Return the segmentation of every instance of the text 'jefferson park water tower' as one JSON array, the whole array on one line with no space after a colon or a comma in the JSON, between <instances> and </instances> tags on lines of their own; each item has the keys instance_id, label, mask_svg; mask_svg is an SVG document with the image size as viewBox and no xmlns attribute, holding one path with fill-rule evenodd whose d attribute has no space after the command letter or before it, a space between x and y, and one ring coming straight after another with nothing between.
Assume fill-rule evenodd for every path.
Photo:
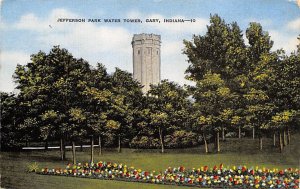
<instances>
[{"instance_id":1,"label":"text 'jefferson park water tower'","mask_svg":"<svg viewBox=\"0 0 300 189\"><path fill-rule=\"evenodd\" d=\"M161 39L160 35L150 34L146 34L134 34L132 41L133 55L133 78L140 82L144 86L142 90L145 94L150 88L150 84L159 84L161 77L161 62L160 49Z\"/></svg>"}]
</instances>

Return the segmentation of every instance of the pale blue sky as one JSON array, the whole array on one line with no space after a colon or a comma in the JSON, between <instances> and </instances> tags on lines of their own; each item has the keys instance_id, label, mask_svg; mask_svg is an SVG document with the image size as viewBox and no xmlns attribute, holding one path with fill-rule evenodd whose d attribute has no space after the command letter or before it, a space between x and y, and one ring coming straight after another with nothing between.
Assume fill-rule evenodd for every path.
<instances>
[{"instance_id":1,"label":"pale blue sky","mask_svg":"<svg viewBox=\"0 0 300 189\"><path fill-rule=\"evenodd\" d=\"M40 50L47 52L56 44L66 48L76 57L81 57L87 60L93 65L99 62L103 63L111 73L117 66L132 73L132 59L131 38L134 33L153 33L162 35L162 78L175 81L181 84L188 83L184 78L184 72L187 66L186 57L181 53L183 48L182 39L190 40L193 34L204 34L208 23L210 14L219 14L228 23L236 21L244 32L251 21L260 22L265 30L269 32L275 43L274 49L283 48L289 53L296 49L297 37L300 33L300 10L295 0L211 0L114 0L110 1L82 0L73 1L59 0L3 0L1 6L1 23L0 87L0 91L13 92L14 85L11 77L17 64L26 64L30 58L30 54L36 53ZM187 23L181 24L165 24L141 23L137 24L129 23L57 23L58 18L133 18L141 18L144 22L146 18L195 18L196 22L192 24Z\"/></svg>"}]
</instances>

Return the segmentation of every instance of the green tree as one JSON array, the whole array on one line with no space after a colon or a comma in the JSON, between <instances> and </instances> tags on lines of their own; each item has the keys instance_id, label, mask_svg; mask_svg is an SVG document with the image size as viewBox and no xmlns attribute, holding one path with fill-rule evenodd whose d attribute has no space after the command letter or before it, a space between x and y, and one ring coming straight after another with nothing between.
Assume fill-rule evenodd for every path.
<instances>
[{"instance_id":1,"label":"green tree","mask_svg":"<svg viewBox=\"0 0 300 189\"><path fill-rule=\"evenodd\" d=\"M215 148L219 153L220 149L219 135L223 125L226 118L224 118L224 114L232 105L232 101L234 96L230 89L225 85L225 81L221 79L220 74L206 73L203 79L197 82L193 96L199 105L199 112L200 110L205 119L204 123L208 124L209 122L212 131L215 137Z\"/></svg>"},{"instance_id":2,"label":"green tree","mask_svg":"<svg viewBox=\"0 0 300 189\"><path fill-rule=\"evenodd\" d=\"M186 71L186 78L195 81L201 80L206 73L210 72L220 74L222 79L229 83L228 84L232 83L233 79L241 74L245 73L247 69L246 52L246 47L244 43L242 32L235 21L231 24L226 24L224 20L217 15L210 16L210 25L207 26L207 31L205 35L201 36L194 35L192 41L184 40L185 48L184 52L188 57L188 61L189 65Z\"/></svg>"},{"instance_id":3,"label":"green tree","mask_svg":"<svg viewBox=\"0 0 300 189\"><path fill-rule=\"evenodd\" d=\"M40 136L46 141L50 139L56 139L60 138L61 142L61 156L64 160L65 154L63 141L70 137L72 134L74 123L69 123L72 117L71 110L80 108L82 105L82 99L80 83L87 78L86 76L90 71L89 64L82 59L75 59L66 49L62 49L56 46L47 54L41 51L31 56L31 62L24 66L18 65L16 69L14 77L17 84L17 87L20 91L20 97L22 105L29 109L29 116L37 121L40 126Z\"/></svg>"},{"instance_id":4,"label":"green tree","mask_svg":"<svg viewBox=\"0 0 300 189\"><path fill-rule=\"evenodd\" d=\"M274 65L274 70L276 78L272 81L270 89L273 101L277 108L276 114L280 114L283 112L288 112L299 111L300 107L300 66L300 58L299 54L293 53L289 56L283 55L281 54L278 59L279 59L278 63ZM290 135L291 131L296 130L298 124L296 121L293 125L287 124L284 130L271 127L274 131L274 140L275 138L275 133L280 130L282 131L283 139L283 144L285 145L290 143Z\"/></svg>"},{"instance_id":5,"label":"green tree","mask_svg":"<svg viewBox=\"0 0 300 189\"><path fill-rule=\"evenodd\" d=\"M273 114L276 107L273 100L272 96L273 96L271 88L276 79L276 73L273 67L279 62L278 52L270 52L273 45L273 42L269 36L268 32L264 31L262 27L259 23L250 23L250 24L246 31L246 36L250 45L247 47L247 51L249 70L247 76L248 77L247 92L242 95L245 97L246 103L246 119L249 125L253 130L253 139L255 136L255 132L257 132L259 139L260 149L262 149L262 143L263 131L268 129L265 127Z\"/></svg>"},{"instance_id":6,"label":"green tree","mask_svg":"<svg viewBox=\"0 0 300 189\"><path fill-rule=\"evenodd\" d=\"M113 120L118 123L113 125L119 125L117 130L115 126L113 130L116 135L118 139L118 152L121 152L122 138L124 142L129 143L132 139L134 137L136 124L135 117L140 109L142 97L142 92L141 90L142 86L135 80L133 78L131 73L124 71L118 68L117 67L115 71L112 75L112 87L113 85L112 92L113 94L111 98L112 106L110 110L109 116L111 120Z\"/></svg>"},{"instance_id":7,"label":"green tree","mask_svg":"<svg viewBox=\"0 0 300 189\"><path fill-rule=\"evenodd\" d=\"M294 119L298 116L296 111L292 110L287 110L279 113L277 113L271 118L270 125L268 125L268 127L275 128L278 132L279 144L279 148L280 152L283 152L283 148L285 141L285 133L284 131L288 128L292 126L295 122L296 120Z\"/></svg>"},{"instance_id":8,"label":"green tree","mask_svg":"<svg viewBox=\"0 0 300 189\"><path fill-rule=\"evenodd\" d=\"M186 78L199 83L204 79L205 74L219 74L220 79L222 79L225 87L229 89L231 94L230 99L234 97L236 102L234 106L229 102L227 109L230 108L234 111L238 109L244 109L245 102L244 104L243 94L245 94L247 90L249 65L246 46L244 42L242 32L236 22L228 24L221 18L217 15L210 16L210 25L207 26L207 31L205 35L193 36L193 41L188 41L184 40L185 48L184 52L187 56L189 65L186 71ZM223 118L222 124L222 132L230 125L230 121ZM194 97L198 95L194 93L198 90L199 94L198 84L196 84L196 87L191 87Z\"/></svg>"},{"instance_id":9,"label":"green tree","mask_svg":"<svg viewBox=\"0 0 300 189\"><path fill-rule=\"evenodd\" d=\"M202 139L204 143L205 153L208 153L209 151L207 138L207 134L212 132L211 131L212 127L211 128L212 122L212 117L208 115L206 117L198 110L202 108L198 107L201 106L197 103L194 104L196 110L193 115L194 115L193 130L200 136L198 137L202 136Z\"/></svg>"},{"instance_id":10,"label":"green tree","mask_svg":"<svg viewBox=\"0 0 300 189\"><path fill-rule=\"evenodd\" d=\"M273 41L271 40L269 35L268 32L264 31L262 27L259 23L253 22L251 22L249 27L247 28L246 32L246 36L248 40L250 46L248 48L248 55L250 59L251 63L250 66L254 69L257 62L261 59L261 55L265 53L269 53L273 45Z\"/></svg>"},{"instance_id":11,"label":"green tree","mask_svg":"<svg viewBox=\"0 0 300 189\"><path fill-rule=\"evenodd\" d=\"M82 83L83 88L83 92L86 110L85 111L87 118L88 133L90 133L92 141L90 142L94 144L94 136L98 136L98 141L99 149L98 154L102 156L102 142L103 138L107 132L105 127L108 120L108 112L111 108L111 99L112 95L111 88L112 90L111 82L111 78L108 74L105 67L101 64L98 64L96 68L92 69L88 80L84 83ZM91 161L93 158L93 145L91 144Z\"/></svg>"},{"instance_id":12,"label":"green tree","mask_svg":"<svg viewBox=\"0 0 300 189\"><path fill-rule=\"evenodd\" d=\"M21 109L18 109L18 105L19 105L17 97L13 94L6 93L4 92L0 92L0 110L1 136L1 150L5 150L15 148L19 146L21 141L17 140L23 135L20 134L21 128L18 124L21 114L17 112Z\"/></svg>"},{"instance_id":13,"label":"green tree","mask_svg":"<svg viewBox=\"0 0 300 189\"><path fill-rule=\"evenodd\" d=\"M188 114L189 116L189 107L191 107L191 103L188 99L188 94L186 90L185 90L179 85L173 82L169 82L168 80L163 80L160 84L156 85L151 85L151 89L148 92L148 103L150 118L150 123L152 127L158 134L161 148L161 152L164 153L164 149L165 145L164 137L168 134L172 135L175 130L180 130L184 131L186 126L189 119Z\"/></svg>"}]
</instances>

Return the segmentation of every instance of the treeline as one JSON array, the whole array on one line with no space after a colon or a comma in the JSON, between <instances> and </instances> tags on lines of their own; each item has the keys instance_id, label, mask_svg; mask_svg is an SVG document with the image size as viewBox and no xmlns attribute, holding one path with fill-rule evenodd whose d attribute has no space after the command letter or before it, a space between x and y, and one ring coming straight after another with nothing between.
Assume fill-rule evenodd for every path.
<instances>
[{"instance_id":1,"label":"treeline","mask_svg":"<svg viewBox=\"0 0 300 189\"><path fill-rule=\"evenodd\" d=\"M146 95L141 92L142 85L132 78L132 74L117 68L113 73L109 74L102 63L93 68L86 60L74 58L66 49L56 46L47 54L41 51L31 56L31 62L23 66L18 65L13 76L19 91L18 95L13 94L1 93L1 149L16 148L25 142L36 141L60 141L61 159L65 158L65 142L71 142L73 146L73 157L75 158L75 145L89 139L99 145L99 154L102 154L102 146L116 146L121 153L121 147L144 148L160 148L163 153L165 148L175 148L195 146L201 144L205 144L205 152L209 152L208 143L213 142L217 152L221 151L220 138L237 133L236 137L241 138L244 132L248 136L259 139L259 147L263 149L263 137L272 137L275 145L281 152L284 146L291 142L290 135L299 129L300 101L300 44L297 50L289 55L285 54L283 50L271 51L273 43L268 33L257 23L251 23L246 31L247 45L243 38L243 34L237 23L228 24L217 15L212 15L205 35L195 35L191 41L184 40L185 47L184 52L188 58L188 67L186 71L186 78L196 83L192 86L182 86L164 79L160 84L152 86Z\"/></svg>"}]
</instances>

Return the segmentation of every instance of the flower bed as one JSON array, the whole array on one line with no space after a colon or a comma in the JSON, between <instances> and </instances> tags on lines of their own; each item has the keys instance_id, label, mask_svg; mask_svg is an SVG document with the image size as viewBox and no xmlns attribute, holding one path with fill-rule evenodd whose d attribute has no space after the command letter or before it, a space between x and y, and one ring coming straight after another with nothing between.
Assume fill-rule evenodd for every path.
<instances>
[{"instance_id":1,"label":"flower bed","mask_svg":"<svg viewBox=\"0 0 300 189\"><path fill-rule=\"evenodd\" d=\"M222 165L211 168L204 166L200 168L187 170L182 166L174 168L169 167L164 172L146 171L132 167L125 166L127 165L108 162L100 162L96 163L87 163L83 164L79 163L75 165L68 164L65 169L58 168L52 169L45 168L38 172L39 174L50 175L71 176L78 177L102 179L116 180L134 182L141 182L159 184L169 184L189 186L200 187L227 188L299 188L299 170L290 168L284 170L260 168L248 168L245 166L226 168Z\"/></svg>"}]
</instances>

